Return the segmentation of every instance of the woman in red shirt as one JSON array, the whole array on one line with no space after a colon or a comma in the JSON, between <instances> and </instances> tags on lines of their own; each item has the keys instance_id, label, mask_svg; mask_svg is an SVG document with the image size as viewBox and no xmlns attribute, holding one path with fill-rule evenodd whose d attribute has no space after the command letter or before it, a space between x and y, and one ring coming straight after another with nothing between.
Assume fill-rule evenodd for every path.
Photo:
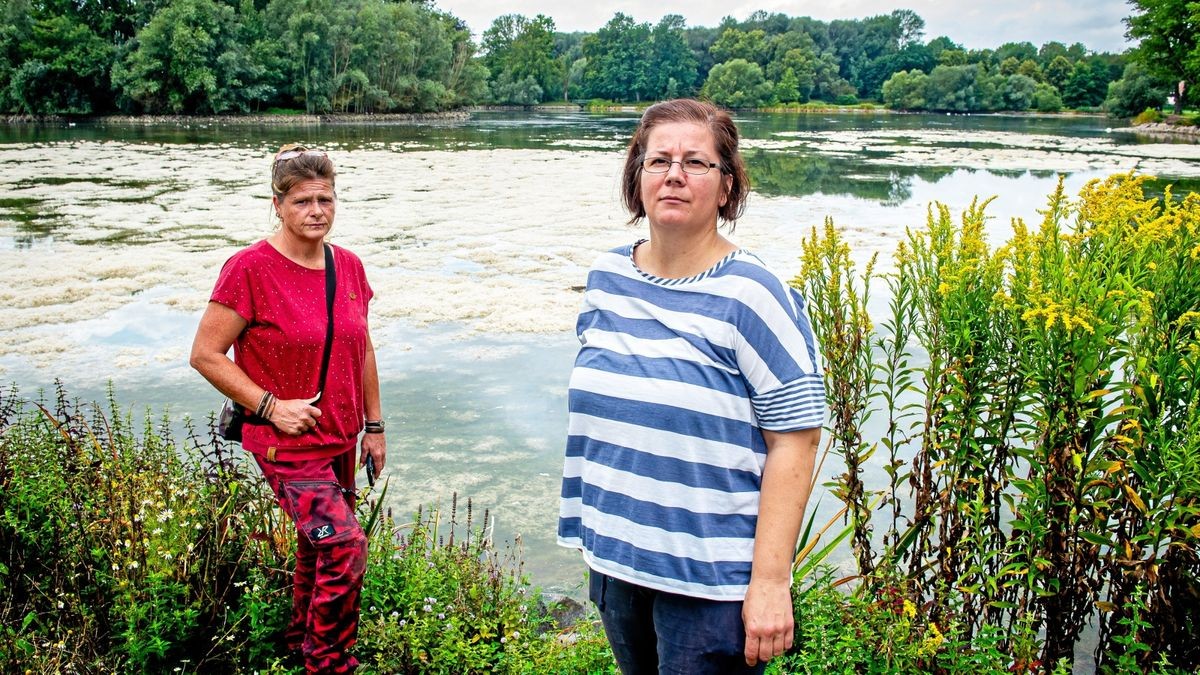
<instances>
[{"instance_id":1,"label":"woman in red shirt","mask_svg":"<svg viewBox=\"0 0 1200 675\"><path fill-rule=\"evenodd\" d=\"M258 418L243 428L242 446L252 453L283 508L296 523L298 539L292 617L285 636L289 649L301 655L309 672L336 673L353 671L358 663L347 651L355 643L367 546L365 536L354 515L354 471L371 457L377 474L385 464L386 447L375 356L368 329L368 303L373 294L357 255L325 242L336 213L335 172L331 159L322 151L287 144L275 155L272 165L272 202L280 226L271 236L234 254L224 265L194 339L190 364L221 392ZM330 246L336 277L332 314L334 330L324 388L318 391L329 313L326 303L326 246ZM356 453L359 433L365 430L360 451ZM226 356L232 345L235 358Z\"/></svg>"}]
</instances>

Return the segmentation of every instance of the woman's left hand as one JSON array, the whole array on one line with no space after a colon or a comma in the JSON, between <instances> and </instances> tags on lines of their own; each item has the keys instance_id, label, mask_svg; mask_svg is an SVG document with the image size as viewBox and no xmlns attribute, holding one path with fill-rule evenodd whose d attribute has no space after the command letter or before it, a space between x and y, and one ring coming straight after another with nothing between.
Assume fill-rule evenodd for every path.
<instances>
[{"instance_id":1,"label":"woman's left hand","mask_svg":"<svg viewBox=\"0 0 1200 675\"><path fill-rule=\"evenodd\" d=\"M361 452L358 466L361 468L365 465L368 454L372 457L375 469L375 475L372 480L378 477L384 468L386 457L386 441L384 433L367 433L363 435L361 446Z\"/></svg>"},{"instance_id":2,"label":"woman's left hand","mask_svg":"<svg viewBox=\"0 0 1200 675\"><path fill-rule=\"evenodd\" d=\"M744 653L747 665L752 666L783 654L792 647L794 627L792 599L788 579L776 581L759 581L752 578L745 597L742 614L746 633L746 641Z\"/></svg>"}]
</instances>

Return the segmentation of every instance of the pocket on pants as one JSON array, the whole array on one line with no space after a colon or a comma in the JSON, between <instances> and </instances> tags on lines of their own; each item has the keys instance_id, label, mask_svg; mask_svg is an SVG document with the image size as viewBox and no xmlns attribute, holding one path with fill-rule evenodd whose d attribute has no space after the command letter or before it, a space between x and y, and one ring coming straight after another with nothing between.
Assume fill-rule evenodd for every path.
<instances>
[{"instance_id":1,"label":"pocket on pants","mask_svg":"<svg viewBox=\"0 0 1200 675\"><path fill-rule=\"evenodd\" d=\"M594 603L598 611L603 612L605 608L605 593L607 589L608 576L594 570L589 570L589 600Z\"/></svg>"},{"instance_id":2,"label":"pocket on pants","mask_svg":"<svg viewBox=\"0 0 1200 675\"><path fill-rule=\"evenodd\" d=\"M354 513L339 484L331 481L284 481L281 486L298 529L310 542L314 548L328 547L357 537L360 529Z\"/></svg>"}]
</instances>

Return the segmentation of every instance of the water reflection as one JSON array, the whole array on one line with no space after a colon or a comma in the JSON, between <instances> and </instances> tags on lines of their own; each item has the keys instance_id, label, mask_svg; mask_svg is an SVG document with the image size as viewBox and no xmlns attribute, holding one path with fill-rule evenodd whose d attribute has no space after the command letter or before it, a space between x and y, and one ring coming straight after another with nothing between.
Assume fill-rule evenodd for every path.
<instances>
[{"instance_id":1,"label":"water reflection","mask_svg":"<svg viewBox=\"0 0 1200 675\"><path fill-rule=\"evenodd\" d=\"M798 153L751 149L744 153L754 191L765 196L842 195L877 201L887 205L898 205L912 198L911 186L914 176L934 183L955 170L947 167L897 167L878 164L865 164L861 160L827 156L816 153Z\"/></svg>"}]
</instances>

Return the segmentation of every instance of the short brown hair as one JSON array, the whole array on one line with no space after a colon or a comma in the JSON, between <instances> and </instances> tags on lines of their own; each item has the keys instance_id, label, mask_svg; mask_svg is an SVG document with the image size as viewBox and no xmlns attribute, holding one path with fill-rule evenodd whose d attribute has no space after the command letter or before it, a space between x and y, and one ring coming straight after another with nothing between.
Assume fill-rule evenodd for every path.
<instances>
[{"instance_id":1,"label":"short brown hair","mask_svg":"<svg viewBox=\"0 0 1200 675\"><path fill-rule=\"evenodd\" d=\"M281 199L298 183L308 180L322 180L328 182L331 189L335 187L335 170L331 159L324 153L300 144L292 143L283 145L277 152L272 162L271 185L274 197ZM302 153L287 160L279 160L280 155L290 151Z\"/></svg>"},{"instance_id":2,"label":"short brown hair","mask_svg":"<svg viewBox=\"0 0 1200 675\"><path fill-rule=\"evenodd\" d=\"M750 187L747 172L738 148L739 132L729 113L708 102L691 99L675 99L658 103L646 109L628 146L622 178L622 192L623 204L632 215L629 223L635 223L646 215L645 207L641 200L639 174L650 133L655 126L665 123L686 122L699 124L708 128L714 141L722 174L733 177L725 204L718 209L718 216L732 229L737 219L743 215Z\"/></svg>"}]
</instances>

